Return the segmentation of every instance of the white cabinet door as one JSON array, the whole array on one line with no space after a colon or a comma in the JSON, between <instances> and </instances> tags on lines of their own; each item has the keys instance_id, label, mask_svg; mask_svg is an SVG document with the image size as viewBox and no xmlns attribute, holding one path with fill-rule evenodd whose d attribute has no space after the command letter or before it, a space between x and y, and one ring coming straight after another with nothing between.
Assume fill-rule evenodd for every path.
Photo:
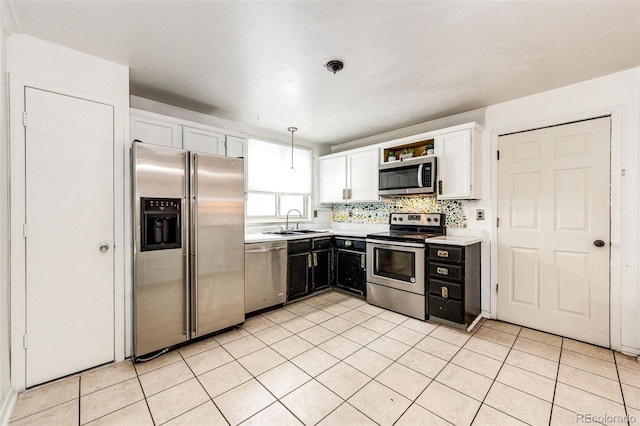
<instances>
[{"instance_id":1,"label":"white cabinet door","mask_svg":"<svg viewBox=\"0 0 640 426\"><path fill-rule=\"evenodd\" d=\"M374 202L379 201L378 191L379 181L378 176L379 154L378 148L369 150L357 152L348 155L348 168L349 172L348 177L348 200L351 202Z\"/></svg>"},{"instance_id":2,"label":"white cabinet door","mask_svg":"<svg viewBox=\"0 0 640 426\"><path fill-rule=\"evenodd\" d=\"M238 137L231 136L227 135L226 138L226 156L230 157L243 158L245 157L245 139Z\"/></svg>"},{"instance_id":3,"label":"white cabinet door","mask_svg":"<svg viewBox=\"0 0 640 426\"><path fill-rule=\"evenodd\" d=\"M212 154L225 155L225 135L207 130L206 130L183 126L183 148L193 151Z\"/></svg>"},{"instance_id":4,"label":"white cabinet door","mask_svg":"<svg viewBox=\"0 0 640 426\"><path fill-rule=\"evenodd\" d=\"M472 179L474 175L474 155L472 143L472 128L445 134L437 136L435 140L435 153L437 157L437 170L438 180L437 199L469 199L476 198L474 192Z\"/></svg>"},{"instance_id":5,"label":"white cabinet door","mask_svg":"<svg viewBox=\"0 0 640 426\"><path fill-rule=\"evenodd\" d=\"M131 140L138 140L149 144L180 148L182 147L182 134L180 125L173 123L135 115L132 114L130 118L130 126Z\"/></svg>"},{"instance_id":6,"label":"white cabinet door","mask_svg":"<svg viewBox=\"0 0 640 426\"><path fill-rule=\"evenodd\" d=\"M338 203L346 201L344 199L347 186L347 155L338 156L320 159L320 203Z\"/></svg>"}]
</instances>

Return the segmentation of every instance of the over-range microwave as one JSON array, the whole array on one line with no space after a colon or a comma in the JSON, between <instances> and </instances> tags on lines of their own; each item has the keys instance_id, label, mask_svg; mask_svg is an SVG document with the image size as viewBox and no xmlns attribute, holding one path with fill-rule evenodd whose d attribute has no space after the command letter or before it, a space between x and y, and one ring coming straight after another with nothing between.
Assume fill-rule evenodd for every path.
<instances>
[{"instance_id":1,"label":"over-range microwave","mask_svg":"<svg viewBox=\"0 0 640 426\"><path fill-rule=\"evenodd\" d=\"M387 163L379 164L379 187L378 194L382 196L389 195L428 194L435 193L436 187L436 157L432 156L425 156L402 161L398 161Z\"/></svg>"}]
</instances>

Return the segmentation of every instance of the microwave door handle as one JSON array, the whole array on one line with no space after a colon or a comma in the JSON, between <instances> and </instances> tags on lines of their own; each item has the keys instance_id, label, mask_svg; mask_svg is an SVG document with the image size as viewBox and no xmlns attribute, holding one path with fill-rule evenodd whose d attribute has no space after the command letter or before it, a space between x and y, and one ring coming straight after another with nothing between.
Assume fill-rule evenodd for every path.
<instances>
[{"instance_id":1,"label":"microwave door handle","mask_svg":"<svg viewBox=\"0 0 640 426\"><path fill-rule=\"evenodd\" d=\"M424 164L420 164L418 167L417 173L417 177L418 187L421 188L423 187L422 171L424 166Z\"/></svg>"}]
</instances>

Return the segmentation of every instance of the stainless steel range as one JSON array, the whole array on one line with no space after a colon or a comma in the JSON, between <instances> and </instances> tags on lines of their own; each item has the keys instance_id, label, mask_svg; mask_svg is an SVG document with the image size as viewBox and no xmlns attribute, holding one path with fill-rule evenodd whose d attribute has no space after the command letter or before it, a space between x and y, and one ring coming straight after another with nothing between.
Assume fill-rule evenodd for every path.
<instances>
[{"instance_id":1,"label":"stainless steel range","mask_svg":"<svg viewBox=\"0 0 640 426\"><path fill-rule=\"evenodd\" d=\"M386 232L367 235L367 302L388 309L422 320L426 320L426 276L425 272L426 258L425 252L426 246L425 239L446 234L445 215L438 213L391 213L390 218L390 230Z\"/></svg>"}]
</instances>

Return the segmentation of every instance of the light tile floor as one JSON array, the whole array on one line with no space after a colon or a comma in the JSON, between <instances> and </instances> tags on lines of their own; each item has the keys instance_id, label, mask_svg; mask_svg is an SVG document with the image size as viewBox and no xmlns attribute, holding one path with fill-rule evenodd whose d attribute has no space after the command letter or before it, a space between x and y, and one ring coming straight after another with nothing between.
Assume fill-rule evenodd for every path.
<instances>
[{"instance_id":1,"label":"light tile floor","mask_svg":"<svg viewBox=\"0 0 640 426\"><path fill-rule=\"evenodd\" d=\"M241 328L174 350L154 360L137 364L127 361L99 368L27 391L19 396L11 424L76 425L227 425L374 425L522 425L589 423L594 419L603 423L640 424L640 365L635 358L594 346L502 322L487 320L472 335L431 322L423 322L367 304L362 300L337 292L330 292L248 319Z\"/></svg>"}]
</instances>

